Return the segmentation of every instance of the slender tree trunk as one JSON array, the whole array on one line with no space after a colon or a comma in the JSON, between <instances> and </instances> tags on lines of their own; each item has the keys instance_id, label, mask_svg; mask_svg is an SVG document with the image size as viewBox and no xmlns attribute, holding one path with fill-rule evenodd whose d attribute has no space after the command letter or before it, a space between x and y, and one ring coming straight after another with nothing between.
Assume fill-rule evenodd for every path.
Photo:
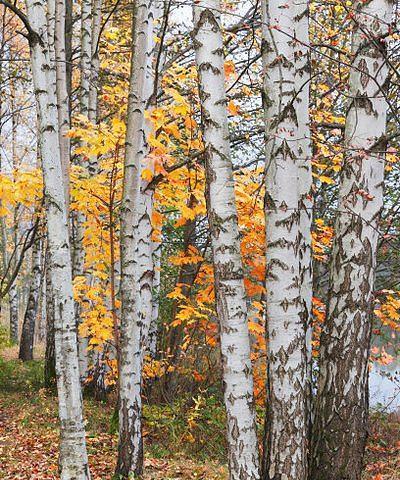
<instances>
[{"instance_id":1,"label":"slender tree trunk","mask_svg":"<svg viewBox=\"0 0 400 480\"><path fill-rule=\"evenodd\" d=\"M266 280L267 388L263 476L264 480L304 480L307 476L309 419L309 389L307 361L307 319L311 303L310 264L310 185L308 106L308 72L307 48L295 40L297 36L307 43L307 10L293 1L271 0L263 3L263 39L264 101L266 133L266 200L265 204L266 226Z\"/></svg>"},{"instance_id":2,"label":"slender tree trunk","mask_svg":"<svg viewBox=\"0 0 400 480\"><path fill-rule=\"evenodd\" d=\"M88 118L89 112L89 104L92 46L92 4L91 0L83 0L81 7L81 41L80 64L80 82L79 99L80 113ZM85 251L83 242L85 231L84 223L86 218L83 212L75 212L74 215L75 224L73 252L73 272L74 278L85 275ZM75 318L78 331L78 342L79 364L80 377L82 382L86 380L88 372L88 338L79 334L79 327L81 323L81 305L75 301ZM80 161L81 166L88 167L81 158Z\"/></svg>"},{"instance_id":3,"label":"slender tree trunk","mask_svg":"<svg viewBox=\"0 0 400 480\"><path fill-rule=\"evenodd\" d=\"M139 244L139 255L142 259L142 271L140 275L141 283L141 289L144 293L141 299L142 303L146 305L146 310L143 312L147 350L153 359L156 354L158 331L159 296L160 280L161 252L161 243L152 239L153 231L151 221L154 208L154 189L148 189L148 183L142 178L141 185L141 197L143 201L141 218L146 231L145 240ZM160 19L164 5L160 0L153 0L150 4L151 11L148 26L148 52L150 56L146 76L146 87L145 96L147 100L147 110L150 111L157 107L157 100L160 88L159 83L164 60L158 61L160 45L155 43L155 37L157 33L157 23ZM152 123L145 118L145 133L146 137L152 132ZM150 167L154 173L154 167L145 156L142 162L142 170Z\"/></svg>"},{"instance_id":4,"label":"slender tree trunk","mask_svg":"<svg viewBox=\"0 0 400 480\"><path fill-rule=\"evenodd\" d=\"M10 339L12 343L17 344L18 342L19 334L18 336L19 330L18 299L18 290L17 286L14 282L10 288L8 293L9 303L9 310L10 332Z\"/></svg>"},{"instance_id":5,"label":"slender tree trunk","mask_svg":"<svg viewBox=\"0 0 400 480\"><path fill-rule=\"evenodd\" d=\"M53 90L56 75L55 65L50 62L49 45L46 20L46 11L44 2L39 0L26 0L27 13L32 30L29 34L29 39L31 54L31 66L39 120L39 133L45 191L45 199L48 233L48 244L50 259L50 270L54 307L54 326L57 381L61 432L60 451L61 480L85 480L90 478L86 449L85 434L82 411L82 402L79 375L76 340L76 332L72 286L72 277L66 202L63 183L59 141L56 100Z\"/></svg>"},{"instance_id":6,"label":"slender tree trunk","mask_svg":"<svg viewBox=\"0 0 400 480\"><path fill-rule=\"evenodd\" d=\"M45 250L42 246L42 257L40 261L42 266L42 274L40 291L39 304L39 321L38 328L34 328L36 333L35 335L37 343L42 343L46 341L46 282L45 267L44 262L45 256Z\"/></svg>"},{"instance_id":7,"label":"slender tree trunk","mask_svg":"<svg viewBox=\"0 0 400 480\"><path fill-rule=\"evenodd\" d=\"M161 244L157 242L153 242L153 266L154 270L152 294L152 311L151 318L147 340L147 351L150 357L154 359L156 358L157 350L158 334L159 326L158 328L159 305L160 286L161 278Z\"/></svg>"},{"instance_id":8,"label":"slender tree trunk","mask_svg":"<svg viewBox=\"0 0 400 480\"><path fill-rule=\"evenodd\" d=\"M69 205L69 180L70 158L70 140L67 134L70 128L70 110L68 88L67 68L66 45L66 5L65 0L55 0L55 48L56 70L56 92L58 112L59 136L61 161L65 191L65 197L67 200L67 208Z\"/></svg>"},{"instance_id":9,"label":"slender tree trunk","mask_svg":"<svg viewBox=\"0 0 400 480\"><path fill-rule=\"evenodd\" d=\"M216 307L220 325L220 336L223 370L224 396L227 415L227 427L229 478L233 480L259 480L259 465L253 394L253 384L249 336L247 321L247 311L237 214L235 202L233 171L231 163L226 105L223 45L220 16L221 6L219 0L201 0L194 3L194 28L193 35L199 79L199 86L202 114L204 152L206 164L207 206L213 257L216 298Z\"/></svg>"},{"instance_id":10,"label":"slender tree trunk","mask_svg":"<svg viewBox=\"0 0 400 480\"><path fill-rule=\"evenodd\" d=\"M385 40L391 20L393 1L372 0L355 5L352 48L353 58L350 76L350 102L346 118L345 139L347 150L341 172L338 209L335 227L335 236L330 267L330 283L327 316L321 336L318 388L313 435L312 480L360 480L362 471L364 452L367 434L368 410L368 369L373 301L374 280L380 215L383 207L383 186L386 143L386 98L388 75Z\"/></svg>"},{"instance_id":11,"label":"slender tree trunk","mask_svg":"<svg viewBox=\"0 0 400 480\"><path fill-rule=\"evenodd\" d=\"M89 111L89 103L90 81L91 68L92 46L92 0L83 0L81 6L81 44L80 67L80 98L79 96L80 104L80 113L88 117Z\"/></svg>"},{"instance_id":12,"label":"slender tree trunk","mask_svg":"<svg viewBox=\"0 0 400 480\"><path fill-rule=\"evenodd\" d=\"M141 475L143 467L142 410L141 390L142 386L142 368L146 329L141 312L141 302L140 291L142 287L140 273L142 269L139 263L139 244L143 239L147 243L147 232L142 232L139 227L143 225L146 213L141 208L141 174L142 163L148 152L145 129L144 111L148 102L148 71L151 66L151 58L152 32L149 32L149 23L153 23L150 2L146 1L134 5L132 27L132 54L127 124L123 190L121 209L121 285L120 289L121 295L120 354L119 365L119 443L116 473L126 480L130 475Z\"/></svg>"},{"instance_id":13,"label":"slender tree trunk","mask_svg":"<svg viewBox=\"0 0 400 480\"><path fill-rule=\"evenodd\" d=\"M18 343L19 335L19 290L16 283L17 279L16 277L8 293L9 303L10 333L10 338L13 343ZM13 78L10 78L10 97L11 119L11 151L12 165L13 169L17 169L18 163L16 148L16 121L14 112L15 110L15 91ZM13 213L14 221L10 231L13 240L14 250L14 257L9 259L12 272L15 269L18 256L18 208L16 205L13 209Z\"/></svg>"},{"instance_id":14,"label":"slender tree trunk","mask_svg":"<svg viewBox=\"0 0 400 480\"><path fill-rule=\"evenodd\" d=\"M95 124L97 123L97 108L98 100L99 78L99 70L100 66L99 55L99 40L101 24L101 16L102 0L93 0L92 13L92 26L91 31L92 35L91 42L91 61L90 84L89 96L88 117L91 122ZM96 172L97 169L97 165L92 165L92 162L89 167Z\"/></svg>"},{"instance_id":15,"label":"slender tree trunk","mask_svg":"<svg viewBox=\"0 0 400 480\"><path fill-rule=\"evenodd\" d=\"M50 258L47 250L46 253L46 263L45 280L46 302L46 340L45 359L44 374L45 386L48 388L53 388L56 383L55 349L54 322L54 302L49 265Z\"/></svg>"},{"instance_id":16,"label":"slender tree trunk","mask_svg":"<svg viewBox=\"0 0 400 480\"><path fill-rule=\"evenodd\" d=\"M71 98L72 88L72 72L73 68L72 61L73 54L72 49L73 25L73 0L65 0L65 49L66 65L66 69L67 87L68 97Z\"/></svg>"},{"instance_id":17,"label":"slender tree trunk","mask_svg":"<svg viewBox=\"0 0 400 480\"><path fill-rule=\"evenodd\" d=\"M81 76L80 83L80 113L88 118L93 124L97 124L97 99L98 95L99 55L98 47L101 24L101 12L102 0L85 0L82 2L81 21L81 46L80 69ZM85 220L85 215L78 211L75 215L74 270L74 277L85 275L90 277L85 270L85 252L83 244L83 240L85 232L84 224ZM80 373L82 382L86 380L88 372L88 338L80 335L78 330L78 342ZM82 162L82 166L87 167L89 174L94 175L98 169L98 162L96 156L90 156L87 166ZM75 309L76 320L78 328L81 322L81 306L76 302ZM99 385L104 383L100 382Z\"/></svg>"},{"instance_id":18,"label":"slender tree trunk","mask_svg":"<svg viewBox=\"0 0 400 480\"><path fill-rule=\"evenodd\" d=\"M296 14L294 28L296 41L295 45L295 80L296 92L295 107L297 115L298 174L299 194L299 230L300 246L299 250L300 270L300 293L303 304L302 317L306 334L306 350L307 354L306 377L306 421L308 425L307 446L309 455L309 440L311 433L312 403L312 313L313 277L312 240L311 236L313 212L313 193L312 170L312 151L309 108L310 100L311 67L310 63L309 12L309 3L303 0L296 0L295 5Z\"/></svg>"},{"instance_id":19,"label":"slender tree trunk","mask_svg":"<svg viewBox=\"0 0 400 480\"><path fill-rule=\"evenodd\" d=\"M38 310L40 290L42 276L41 265L41 241L40 236L38 233L32 248L32 265L28 299L22 329L19 353L19 358L24 361L33 360L33 351L35 331L35 326Z\"/></svg>"}]
</instances>

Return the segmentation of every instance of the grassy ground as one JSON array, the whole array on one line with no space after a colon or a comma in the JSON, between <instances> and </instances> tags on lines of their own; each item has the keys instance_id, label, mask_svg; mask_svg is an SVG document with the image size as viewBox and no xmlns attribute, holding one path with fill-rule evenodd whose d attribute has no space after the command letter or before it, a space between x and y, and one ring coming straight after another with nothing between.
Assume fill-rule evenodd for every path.
<instances>
[{"instance_id":1,"label":"grassy ground","mask_svg":"<svg viewBox=\"0 0 400 480\"><path fill-rule=\"evenodd\" d=\"M2 351L0 363L0 478L6 480L40 480L57 479L58 436L57 403L54 394L43 388L42 363L37 361L22 364L15 359L15 348ZM144 418L146 480L158 479L162 480L185 479L223 480L227 479L226 468L223 464L224 454L224 426L223 409L217 401L211 397L206 399L196 399L188 404L186 399L173 405L155 406L145 405ZM89 458L93 480L106 480L111 479L115 462L117 438L115 433L109 432L113 413L113 401L102 403L85 398L85 412ZM365 478L369 480L400 480L400 421L399 417L374 414L372 420L371 439L368 448Z\"/></svg>"}]
</instances>

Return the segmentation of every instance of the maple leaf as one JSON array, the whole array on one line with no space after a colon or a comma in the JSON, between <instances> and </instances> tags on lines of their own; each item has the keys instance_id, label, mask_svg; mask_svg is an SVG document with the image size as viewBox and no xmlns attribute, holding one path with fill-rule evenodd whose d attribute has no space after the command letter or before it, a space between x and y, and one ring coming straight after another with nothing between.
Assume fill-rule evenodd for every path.
<instances>
[{"instance_id":1,"label":"maple leaf","mask_svg":"<svg viewBox=\"0 0 400 480\"><path fill-rule=\"evenodd\" d=\"M238 116L240 112L239 109L233 101L229 101L227 108L230 114L236 116L237 114Z\"/></svg>"}]
</instances>

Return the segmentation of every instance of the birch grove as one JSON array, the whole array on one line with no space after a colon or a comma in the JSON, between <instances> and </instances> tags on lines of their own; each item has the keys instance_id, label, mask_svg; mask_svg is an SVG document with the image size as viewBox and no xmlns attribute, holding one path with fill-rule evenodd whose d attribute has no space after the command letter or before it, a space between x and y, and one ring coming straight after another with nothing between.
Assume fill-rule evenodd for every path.
<instances>
[{"instance_id":1,"label":"birch grove","mask_svg":"<svg viewBox=\"0 0 400 480\"><path fill-rule=\"evenodd\" d=\"M400 317L400 28L398 5L391 0L348 1L268 0L249 2L146 0L140 2L97 0L0 0L0 461L3 479L55 477L62 480L203 478L213 480L398 480Z\"/></svg>"}]
</instances>

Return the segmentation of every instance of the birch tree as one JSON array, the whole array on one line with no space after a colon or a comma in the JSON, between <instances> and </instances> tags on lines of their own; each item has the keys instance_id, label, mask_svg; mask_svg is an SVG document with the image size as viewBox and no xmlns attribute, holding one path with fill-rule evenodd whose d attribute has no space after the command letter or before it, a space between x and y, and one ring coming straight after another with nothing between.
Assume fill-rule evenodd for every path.
<instances>
[{"instance_id":1,"label":"birch tree","mask_svg":"<svg viewBox=\"0 0 400 480\"><path fill-rule=\"evenodd\" d=\"M89 114L90 94L91 59L92 55L92 0L83 0L81 6L80 70L79 101L79 113L87 118ZM85 215L81 212L75 212L74 217L74 234L73 257L73 272L74 278L84 276L85 274L85 252L83 242L85 231ZM88 371L88 339L79 334L79 327L81 323L81 306L77 301L75 304L75 313L76 323L78 327L78 342L79 364L80 375L82 383L86 380ZM88 167L80 157L77 162L83 167Z\"/></svg>"},{"instance_id":2,"label":"birch tree","mask_svg":"<svg viewBox=\"0 0 400 480\"><path fill-rule=\"evenodd\" d=\"M81 36L80 69L79 108L81 115L85 116L95 125L97 121L97 104L98 88L99 54L98 49L101 24L101 12L102 0L83 0L81 8ZM73 265L74 277L89 275L85 271L85 252L83 244L83 240L85 232L85 215L81 212L76 212L74 218L75 222L74 255L73 254L74 261ZM80 372L82 381L86 380L88 371L88 339L80 334L78 330L78 345ZM98 167L97 156L90 155L87 165L81 158L79 161L81 166L86 167L90 175L97 173ZM75 308L76 322L78 326L81 324L81 307L77 302Z\"/></svg>"},{"instance_id":3,"label":"birch tree","mask_svg":"<svg viewBox=\"0 0 400 480\"><path fill-rule=\"evenodd\" d=\"M308 87L309 75L307 54L308 34L307 5L293 1L271 0L263 3L263 67L264 83L263 96L265 116L266 144L266 198L265 205L266 227L266 282L267 388L263 474L264 479L304 479L307 475L308 398L309 388L307 362L307 325L311 299L310 241L311 213L310 205L311 175L308 116Z\"/></svg>"},{"instance_id":4,"label":"birch tree","mask_svg":"<svg viewBox=\"0 0 400 480\"><path fill-rule=\"evenodd\" d=\"M321 337L318 390L313 435L312 478L316 480L360 480L367 432L368 410L368 368L375 269L380 216L383 205L383 186L386 143L386 123L388 71L385 40L390 26L393 2L384 0L357 3L354 13L349 103L346 120L345 137L346 152L340 178L340 188L333 249L330 267L330 292L326 319Z\"/></svg>"},{"instance_id":5,"label":"birch tree","mask_svg":"<svg viewBox=\"0 0 400 480\"><path fill-rule=\"evenodd\" d=\"M18 13L28 31L31 59L31 67L39 121L39 133L45 191L45 198L48 235L48 244L50 259L50 272L54 304L54 327L59 413L61 427L60 458L61 480L78 480L90 479L87 457L78 366L72 287L72 278L68 228L66 202L63 183L58 132L57 109L53 88L55 81L55 65L50 63L49 44L46 20L46 4L42 1L26 0L27 17L20 12Z\"/></svg>"},{"instance_id":6,"label":"birch tree","mask_svg":"<svg viewBox=\"0 0 400 480\"><path fill-rule=\"evenodd\" d=\"M312 244L311 233L312 229L313 197L312 166L311 160L312 154L309 107L310 99L311 66L310 61L309 14L309 1L295 0L294 34L296 41L294 45L295 53L295 97L293 101L297 117L297 136L296 141L298 152L299 212L299 233L300 245L299 249L300 271L300 291L302 303L302 319L306 334L306 420L310 434L312 406L312 321L311 317L312 311L313 282Z\"/></svg>"},{"instance_id":7,"label":"birch tree","mask_svg":"<svg viewBox=\"0 0 400 480\"><path fill-rule=\"evenodd\" d=\"M234 189L233 169L231 164L226 104L223 45L220 14L221 8L219 0L201 0L193 5L194 27L193 34L196 62L199 80L207 190L207 207L213 257L217 313L220 327L220 337L223 371L224 395L227 418L227 431L229 474L231 480L259 479L259 465L253 396L253 385L246 303L240 247L240 241Z\"/></svg>"},{"instance_id":8,"label":"birch tree","mask_svg":"<svg viewBox=\"0 0 400 480\"><path fill-rule=\"evenodd\" d=\"M149 26L153 23L151 5L148 0L135 5L133 10L132 29L132 54L127 119L123 188L121 208L121 231L120 235L121 249L121 314L119 356L119 441L116 474L125 479L132 475L141 475L143 468L142 405L141 397L143 353L145 345L146 319L141 312L142 306L146 300L142 298L143 278L145 271L142 263L147 251L149 220L143 197L141 173L142 165L148 151L144 113L151 93L148 71L151 66L152 32ZM150 302L144 308L151 313L152 302L150 297ZM139 255L139 248L144 253Z\"/></svg>"},{"instance_id":9,"label":"birch tree","mask_svg":"<svg viewBox=\"0 0 400 480\"><path fill-rule=\"evenodd\" d=\"M67 209L67 216L69 209L69 180L70 158L70 140L66 135L70 125L70 110L68 88L66 46L66 6L64 0L47 0L47 31L49 47L49 59L55 70L55 75L52 75L52 94L56 100L57 110L57 121L64 192ZM53 301L52 295L51 278L50 272L47 273L45 285L47 302L49 306L46 310L46 344L45 367L45 381L46 385L51 386L55 381L55 349L53 344L54 340L54 309L51 305ZM37 146L39 159L40 156L40 138Z\"/></svg>"},{"instance_id":10,"label":"birch tree","mask_svg":"<svg viewBox=\"0 0 400 480\"><path fill-rule=\"evenodd\" d=\"M70 103L68 91L67 66L66 47L66 4L64 0L55 0L55 23L54 38L56 69L56 92L58 116L60 152L65 193L68 209L69 203L69 181L70 159L70 140L67 134L70 127Z\"/></svg>"},{"instance_id":11,"label":"birch tree","mask_svg":"<svg viewBox=\"0 0 400 480\"><path fill-rule=\"evenodd\" d=\"M102 16L101 12L102 4L102 0L93 0L92 9L91 45L90 83L88 111L88 120L94 124L97 124L97 110L98 98L99 76L100 61L99 56L99 44L101 29L101 20ZM97 159L89 159L90 164L89 166L91 171L94 172L97 170Z\"/></svg>"}]
</instances>

